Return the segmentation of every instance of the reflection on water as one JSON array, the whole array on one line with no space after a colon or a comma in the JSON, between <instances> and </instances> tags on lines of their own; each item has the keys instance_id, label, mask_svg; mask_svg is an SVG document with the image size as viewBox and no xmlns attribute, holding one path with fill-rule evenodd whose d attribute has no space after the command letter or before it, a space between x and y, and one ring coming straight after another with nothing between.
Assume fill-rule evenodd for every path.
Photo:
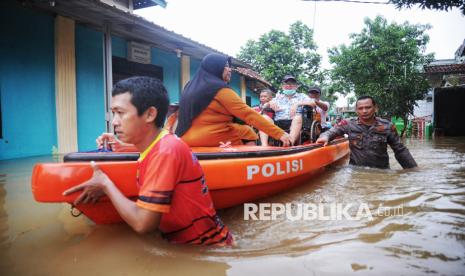
<instances>
[{"instance_id":1,"label":"reflection on water","mask_svg":"<svg viewBox=\"0 0 465 276\"><path fill-rule=\"evenodd\" d=\"M220 211L221 215L236 237L237 245L232 248L214 248L175 246L168 244L157 235L139 236L125 225L102 226L94 225L84 217L74 218L69 213L69 205L35 203L30 192L30 175L33 164L37 162L53 162L52 158L32 158L0 162L0 275L139 275L143 274L180 275L254 275L258 274L283 275L362 273L379 274L426 274L465 275L465 138L443 138L433 140L407 140L407 144L420 167L414 170L402 170L395 160L391 157L391 170L382 170L339 165L330 168L321 175L305 184L288 192L263 200L263 202L281 203L366 204L373 215L373 219L365 218L358 220L304 220L292 221L281 218L274 221L243 220L243 206ZM402 210L396 213L383 213L378 210Z\"/></svg>"}]
</instances>

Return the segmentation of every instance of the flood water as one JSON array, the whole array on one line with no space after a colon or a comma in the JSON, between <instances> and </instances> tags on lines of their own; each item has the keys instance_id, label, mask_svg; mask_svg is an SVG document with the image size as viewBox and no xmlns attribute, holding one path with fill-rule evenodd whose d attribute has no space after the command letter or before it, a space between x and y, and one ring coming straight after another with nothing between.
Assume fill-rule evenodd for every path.
<instances>
[{"instance_id":1,"label":"flood water","mask_svg":"<svg viewBox=\"0 0 465 276\"><path fill-rule=\"evenodd\" d=\"M373 216L352 220L345 217L334 219L291 220L281 216L275 220L244 220L243 205L219 212L235 236L238 245L230 248L175 246L169 244L156 235L137 236L127 225L95 225L84 217L72 218L67 204L36 203L33 199L30 188L31 167L37 162L54 162L52 156L0 161L0 275L339 275L343 274L408 275L465 275L465 137L459 138L440 138L432 140L409 140L405 142L419 165L418 169L402 170L390 152L392 170L361 168L341 164L330 168L317 178L285 193L261 201L266 203L321 204L365 204ZM350 214L357 213L351 209Z\"/></svg>"}]
</instances>

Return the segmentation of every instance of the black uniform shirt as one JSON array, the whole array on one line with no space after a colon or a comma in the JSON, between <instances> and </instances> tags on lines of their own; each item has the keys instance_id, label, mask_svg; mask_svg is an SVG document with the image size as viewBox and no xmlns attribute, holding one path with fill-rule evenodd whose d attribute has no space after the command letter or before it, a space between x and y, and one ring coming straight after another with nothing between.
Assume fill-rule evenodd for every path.
<instances>
[{"instance_id":1,"label":"black uniform shirt","mask_svg":"<svg viewBox=\"0 0 465 276\"><path fill-rule=\"evenodd\" d=\"M387 152L387 144L389 144L395 153L395 158L403 168L412 168L418 166L406 147L401 142L394 125L390 121L376 117L375 125L369 126L363 124L356 118L350 119L347 125L334 127L327 131L321 134L321 137L328 137L329 141L344 134L348 134L351 152L350 157L350 164L362 166L366 166L386 169L389 168L389 158Z\"/></svg>"}]
</instances>

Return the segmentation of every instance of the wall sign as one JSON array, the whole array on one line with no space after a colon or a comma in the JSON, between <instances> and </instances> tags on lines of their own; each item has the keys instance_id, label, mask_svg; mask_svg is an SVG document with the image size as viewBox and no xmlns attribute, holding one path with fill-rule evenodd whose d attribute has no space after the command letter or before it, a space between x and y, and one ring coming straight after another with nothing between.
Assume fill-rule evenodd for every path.
<instances>
[{"instance_id":1,"label":"wall sign","mask_svg":"<svg viewBox=\"0 0 465 276\"><path fill-rule=\"evenodd\" d=\"M150 64L151 62L151 48L149 45L130 41L132 42L128 42L128 60L131 61L146 64Z\"/></svg>"}]
</instances>

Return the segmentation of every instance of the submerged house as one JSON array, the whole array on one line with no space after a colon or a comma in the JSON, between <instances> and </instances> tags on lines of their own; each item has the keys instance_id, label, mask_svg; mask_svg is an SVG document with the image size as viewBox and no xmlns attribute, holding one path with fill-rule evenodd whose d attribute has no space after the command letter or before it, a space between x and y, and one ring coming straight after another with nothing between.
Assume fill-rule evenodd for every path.
<instances>
[{"instance_id":1,"label":"submerged house","mask_svg":"<svg viewBox=\"0 0 465 276\"><path fill-rule=\"evenodd\" d=\"M432 92L428 93L427 97L424 102L424 106L423 110L429 110L432 117L434 132L435 135L457 136L465 136L465 125L463 121L464 113L462 112L465 101L465 41L458 47L453 59L436 60L423 68L432 88ZM429 114L425 113L420 114L424 116Z\"/></svg>"},{"instance_id":2,"label":"submerged house","mask_svg":"<svg viewBox=\"0 0 465 276\"><path fill-rule=\"evenodd\" d=\"M13 158L51 154L53 150L60 153L91 150L95 148L95 138L103 132L111 130L111 114L108 107L111 97L111 87L118 80L135 75L153 76L162 80L168 91L171 102L177 102L184 86L195 73L203 57L208 54L220 52L207 46L175 33L133 14L134 9L156 5L160 8L167 4L162 0L142 1L132 0L5 0L0 3L0 160ZM249 104L258 104L257 88L268 86L267 82L250 73L250 66L233 58L233 66L238 67L233 73L231 87Z\"/></svg>"}]
</instances>

